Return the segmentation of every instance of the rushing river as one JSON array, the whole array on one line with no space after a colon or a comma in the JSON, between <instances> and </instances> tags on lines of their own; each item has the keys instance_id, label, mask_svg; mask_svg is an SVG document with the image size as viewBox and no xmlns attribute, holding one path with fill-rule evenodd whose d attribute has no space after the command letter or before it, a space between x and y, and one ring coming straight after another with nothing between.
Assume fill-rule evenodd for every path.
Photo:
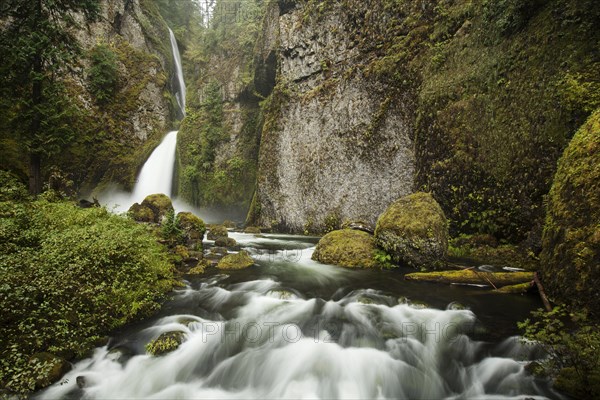
<instances>
[{"instance_id":1,"label":"rushing river","mask_svg":"<svg viewBox=\"0 0 600 400\"><path fill-rule=\"evenodd\" d=\"M186 288L178 291L155 318L130 327L111 338L109 345L95 350L93 357L79 362L63 381L40 394L41 398L129 399L298 398L345 398L362 399L385 398L426 399L451 398L558 398L544 381L537 380L525 371L526 362L540 356L532 345L523 345L516 336L516 321L524 319L532 309L539 307L536 297L497 295L475 288L404 282L403 271L351 270L317 263L310 259L317 239L298 236L266 235L258 237L236 233L230 235L256 259L256 265L248 269L224 273L212 267L203 275L190 277ZM154 357L145 354L145 345L163 332L183 331L186 339L177 350L164 356Z\"/></svg>"}]
</instances>

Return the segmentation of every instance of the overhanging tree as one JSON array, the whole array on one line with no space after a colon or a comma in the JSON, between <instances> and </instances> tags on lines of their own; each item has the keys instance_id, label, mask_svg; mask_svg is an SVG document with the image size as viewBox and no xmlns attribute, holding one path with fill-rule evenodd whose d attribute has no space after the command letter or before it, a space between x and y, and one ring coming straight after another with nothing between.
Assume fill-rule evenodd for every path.
<instances>
[{"instance_id":1,"label":"overhanging tree","mask_svg":"<svg viewBox=\"0 0 600 400\"><path fill-rule=\"evenodd\" d=\"M28 154L29 170L29 189L32 194L40 194L42 186L41 165L43 158L60 152L74 136L71 123L79 111L67 94L64 85L64 77L70 72L81 50L74 36L74 30L78 28L81 20L86 23L96 20L99 15L99 0L1 0L0 5L0 55L2 59L0 67L0 93L4 99L10 99L10 111L2 110L4 115L10 115L14 131Z\"/></svg>"}]
</instances>

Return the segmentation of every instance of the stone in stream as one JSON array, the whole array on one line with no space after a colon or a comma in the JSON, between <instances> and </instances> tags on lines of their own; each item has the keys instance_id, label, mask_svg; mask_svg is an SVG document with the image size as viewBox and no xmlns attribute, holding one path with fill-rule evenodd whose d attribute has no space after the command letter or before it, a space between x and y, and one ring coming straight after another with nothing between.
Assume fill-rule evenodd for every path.
<instances>
[{"instance_id":1,"label":"stone in stream","mask_svg":"<svg viewBox=\"0 0 600 400\"><path fill-rule=\"evenodd\" d=\"M203 220L198 217L190 212L179 212L177 215L177 219L180 227L183 231L185 235L187 240L192 243L201 242L203 238L206 231L206 228Z\"/></svg>"},{"instance_id":2,"label":"stone in stream","mask_svg":"<svg viewBox=\"0 0 600 400\"><path fill-rule=\"evenodd\" d=\"M250 267L254 265L254 261L248 252L242 250L238 253L234 254L230 254L222 258L217 264L217 268L222 269L244 269Z\"/></svg>"},{"instance_id":3,"label":"stone in stream","mask_svg":"<svg viewBox=\"0 0 600 400\"><path fill-rule=\"evenodd\" d=\"M174 210L171 200L167 195L158 193L160 194L155 194L149 195L145 198L141 204L141 206L149 208L153 214L153 222L160 223L163 217Z\"/></svg>"},{"instance_id":4,"label":"stone in stream","mask_svg":"<svg viewBox=\"0 0 600 400\"><path fill-rule=\"evenodd\" d=\"M228 237L228 231L226 227L222 225L212 225L214 226L210 226L207 236L208 241L209 240L215 240L222 237Z\"/></svg>"},{"instance_id":5,"label":"stone in stream","mask_svg":"<svg viewBox=\"0 0 600 400\"><path fill-rule=\"evenodd\" d=\"M372 268L380 265L375 258L377 250L373 236L365 232L349 229L343 229L330 232L320 239L312 256L313 260L323 263L336 265L349 268L359 267L360 268Z\"/></svg>"},{"instance_id":6,"label":"stone in stream","mask_svg":"<svg viewBox=\"0 0 600 400\"><path fill-rule=\"evenodd\" d=\"M375 238L377 245L391 255L394 261L407 264L418 269L439 269L445 265L444 260L447 254L448 242L448 226L446 218L440 206L429 193L418 192L401 198L390 205L378 219L375 231Z\"/></svg>"},{"instance_id":7,"label":"stone in stream","mask_svg":"<svg viewBox=\"0 0 600 400\"><path fill-rule=\"evenodd\" d=\"M185 336L184 332L178 331L172 331L170 332L166 332L162 334L157 338L153 340L146 345L146 351L150 354L154 356L158 356L162 355L167 354L174 351L184 342Z\"/></svg>"}]
</instances>

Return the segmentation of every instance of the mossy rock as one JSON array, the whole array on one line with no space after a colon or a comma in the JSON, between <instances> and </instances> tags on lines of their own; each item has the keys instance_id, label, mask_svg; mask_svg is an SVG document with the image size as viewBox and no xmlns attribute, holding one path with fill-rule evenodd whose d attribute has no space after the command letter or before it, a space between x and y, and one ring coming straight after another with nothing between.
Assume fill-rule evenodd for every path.
<instances>
[{"instance_id":1,"label":"mossy rock","mask_svg":"<svg viewBox=\"0 0 600 400\"><path fill-rule=\"evenodd\" d=\"M185 336L183 332L179 331L172 331L170 332L166 332L162 334L157 338L153 340L146 345L146 351L150 354L154 356L158 356L162 355L167 354L174 351L183 343Z\"/></svg>"},{"instance_id":2,"label":"mossy rock","mask_svg":"<svg viewBox=\"0 0 600 400\"><path fill-rule=\"evenodd\" d=\"M376 244L387 252L395 262L407 264L415 268L424 269L437 269L441 268L447 255L448 241L448 226L446 218L440 206L429 193L418 192L401 198L390 205L384 213L378 219L375 231Z\"/></svg>"},{"instance_id":3,"label":"mossy rock","mask_svg":"<svg viewBox=\"0 0 600 400\"><path fill-rule=\"evenodd\" d=\"M187 247L182 245L176 245L172 250L174 254L182 259L186 259L190 257L189 251Z\"/></svg>"},{"instance_id":4,"label":"mossy rock","mask_svg":"<svg viewBox=\"0 0 600 400\"><path fill-rule=\"evenodd\" d=\"M222 225L214 225L212 226L211 226L208 232L207 239L210 240L215 240L222 237L228 237L228 231L226 227Z\"/></svg>"},{"instance_id":5,"label":"mossy rock","mask_svg":"<svg viewBox=\"0 0 600 400\"><path fill-rule=\"evenodd\" d=\"M132 219L139 222L154 222L154 215L153 211L149 208L138 203L134 203L128 210L128 216Z\"/></svg>"},{"instance_id":6,"label":"mossy rock","mask_svg":"<svg viewBox=\"0 0 600 400\"><path fill-rule=\"evenodd\" d=\"M35 382L36 389L41 389L46 387L57 381L66 373L71 369L71 365L67 361L62 358L46 352L34 354L29 360L29 363L31 367Z\"/></svg>"},{"instance_id":7,"label":"mossy rock","mask_svg":"<svg viewBox=\"0 0 600 400\"><path fill-rule=\"evenodd\" d=\"M140 205L147 207L152 211L153 215L153 222L160 223L163 217L167 215L167 213L175 211L174 210L171 200L167 195L163 194L153 194L147 196Z\"/></svg>"},{"instance_id":8,"label":"mossy rock","mask_svg":"<svg viewBox=\"0 0 600 400\"><path fill-rule=\"evenodd\" d=\"M232 247L237 245L237 243L235 239L228 237L218 237L215 241L215 246L220 247Z\"/></svg>"},{"instance_id":9,"label":"mossy rock","mask_svg":"<svg viewBox=\"0 0 600 400\"><path fill-rule=\"evenodd\" d=\"M232 270L239 269L244 269L250 267L254 265L254 261L250 255L245 251L240 251L239 253L233 254L229 254L222 258L217 264L217 268L222 269Z\"/></svg>"},{"instance_id":10,"label":"mossy rock","mask_svg":"<svg viewBox=\"0 0 600 400\"><path fill-rule=\"evenodd\" d=\"M206 231L206 227L204 221L192 213L190 212L179 212L177 215L177 220L178 218L180 228L184 231L187 239L191 241L201 241L203 238Z\"/></svg>"},{"instance_id":11,"label":"mossy rock","mask_svg":"<svg viewBox=\"0 0 600 400\"><path fill-rule=\"evenodd\" d=\"M577 307L585 307L596 316L600 316L600 240L600 108L589 117L587 121L577 132L564 152L558 164L558 168L549 194L546 220L543 235L543 249L541 255L541 277L548 294L558 300Z\"/></svg>"},{"instance_id":12,"label":"mossy rock","mask_svg":"<svg viewBox=\"0 0 600 400\"><path fill-rule=\"evenodd\" d=\"M205 268L204 264L200 264L190 269L187 273L187 274L192 275L199 275L204 273L205 272Z\"/></svg>"},{"instance_id":13,"label":"mossy rock","mask_svg":"<svg viewBox=\"0 0 600 400\"><path fill-rule=\"evenodd\" d=\"M249 226L244 229L244 233L251 234L261 234L261 230L259 227Z\"/></svg>"},{"instance_id":14,"label":"mossy rock","mask_svg":"<svg viewBox=\"0 0 600 400\"><path fill-rule=\"evenodd\" d=\"M336 265L349 268L371 268L379 266L375 258L377 250L374 237L366 232L349 229L343 229L330 232L320 239L312 256L313 260L323 263Z\"/></svg>"},{"instance_id":15,"label":"mossy rock","mask_svg":"<svg viewBox=\"0 0 600 400\"><path fill-rule=\"evenodd\" d=\"M230 220L225 220L224 222L223 220L222 226L226 227L227 228L233 229L237 227L237 224L234 222Z\"/></svg>"}]
</instances>

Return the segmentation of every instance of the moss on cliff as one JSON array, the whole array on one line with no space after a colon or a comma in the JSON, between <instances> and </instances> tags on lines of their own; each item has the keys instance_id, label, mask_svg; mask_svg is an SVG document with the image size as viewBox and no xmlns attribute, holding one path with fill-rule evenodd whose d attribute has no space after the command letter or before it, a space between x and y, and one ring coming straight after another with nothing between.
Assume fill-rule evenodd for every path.
<instances>
[{"instance_id":1,"label":"moss on cliff","mask_svg":"<svg viewBox=\"0 0 600 400\"><path fill-rule=\"evenodd\" d=\"M543 247L541 267L543 280L549 291L556 299L572 305L587 307L596 316L600 316L600 230L600 110L597 110L578 131L571 141L560 160L549 197L547 214L543 238Z\"/></svg>"}]
</instances>

